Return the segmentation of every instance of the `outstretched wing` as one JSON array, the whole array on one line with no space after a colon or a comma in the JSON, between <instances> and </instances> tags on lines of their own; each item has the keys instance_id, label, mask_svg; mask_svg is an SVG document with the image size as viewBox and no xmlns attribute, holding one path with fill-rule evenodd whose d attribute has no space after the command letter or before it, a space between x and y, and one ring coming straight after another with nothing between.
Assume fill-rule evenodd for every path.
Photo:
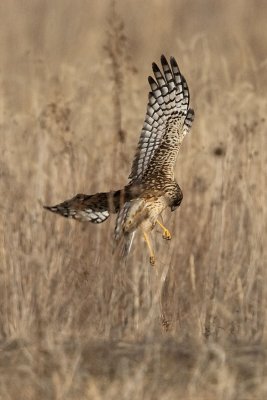
<instances>
[{"instance_id":1,"label":"outstretched wing","mask_svg":"<svg viewBox=\"0 0 267 400\"><path fill-rule=\"evenodd\" d=\"M105 221L109 216L109 193L99 193L92 195L78 194L74 197L59 204L54 206L44 206L44 208L50 211L61 215L67 218L73 218L80 221L89 221L93 223L101 223Z\"/></svg>"},{"instance_id":2,"label":"outstretched wing","mask_svg":"<svg viewBox=\"0 0 267 400\"><path fill-rule=\"evenodd\" d=\"M98 193L92 195L78 194L72 198L54 206L44 206L45 209L63 216L67 218L73 218L80 221L88 221L94 223L100 223L105 221L109 217L110 213L117 213L122 207L133 199L138 198L142 190L142 185L129 185L120 190Z\"/></svg>"},{"instance_id":3,"label":"outstretched wing","mask_svg":"<svg viewBox=\"0 0 267 400\"><path fill-rule=\"evenodd\" d=\"M176 61L172 56L170 59L170 66L162 54L161 61L163 74L154 62L152 66L156 81L151 76L148 79L151 89L148 102L147 111L143 127L129 177L132 181L141 178L150 164L155 153L162 143L164 138L170 130L177 130L177 134L185 135L190 130L194 117L194 111L189 108L190 95L187 83L180 71Z\"/></svg>"}]
</instances>

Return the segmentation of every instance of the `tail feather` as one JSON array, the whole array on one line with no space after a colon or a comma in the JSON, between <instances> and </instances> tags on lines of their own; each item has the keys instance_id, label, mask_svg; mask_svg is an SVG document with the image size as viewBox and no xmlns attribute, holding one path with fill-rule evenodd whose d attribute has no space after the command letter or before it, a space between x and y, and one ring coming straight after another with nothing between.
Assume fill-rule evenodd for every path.
<instances>
[{"instance_id":1,"label":"tail feather","mask_svg":"<svg viewBox=\"0 0 267 400\"><path fill-rule=\"evenodd\" d=\"M144 207L145 203L144 199L136 199L131 201L126 202L119 212L117 216L115 228L114 233L114 247L113 252L115 252L119 257L124 258L129 254L133 241L135 232L140 222L144 220L147 216L147 209Z\"/></svg>"},{"instance_id":2,"label":"tail feather","mask_svg":"<svg viewBox=\"0 0 267 400\"><path fill-rule=\"evenodd\" d=\"M115 242L115 246L114 247L113 252L118 258L123 259L125 260L130 252L131 250L135 234L135 230L134 232L128 233L126 233L118 239L119 240Z\"/></svg>"}]
</instances>

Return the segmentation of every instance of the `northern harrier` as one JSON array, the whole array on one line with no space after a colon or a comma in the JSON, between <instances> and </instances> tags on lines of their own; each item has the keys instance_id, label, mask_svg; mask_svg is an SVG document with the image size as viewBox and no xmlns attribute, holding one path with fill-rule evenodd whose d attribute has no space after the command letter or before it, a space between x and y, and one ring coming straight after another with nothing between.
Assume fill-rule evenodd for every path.
<instances>
[{"instance_id":1,"label":"northern harrier","mask_svg":"<svg viewBox=\"0 0 267 400\"><path fill-rule=\"evenodd\" d=\"M118 249L120 255L125 256L129 253L135 232L137 228L141 229L149 249L151 265L155 264L155 258L148 234L155 226L157 222L163 230L163 238L171 239L170 232L160 223L158 219L163 210L169 207L173 211L180 206L183 196L182 191L174 177L174 168L178 152L185 135L189 132L194 118L194 110L189 108L189 90L186 81L173 57L170 58L170 66L164 56L161 56L162 72L154 62L152 67L155 78L149 76L148 81L151 88L149 95L146 116L129 177L129 182L122 190L99 193L92 195L78 194L71 199L57 205L45 208L60 215L82 221L89 221L93 223L101 223L107 219L111 213L117 213L114 235L115 244Z\"/></svg>"}]
</instances>

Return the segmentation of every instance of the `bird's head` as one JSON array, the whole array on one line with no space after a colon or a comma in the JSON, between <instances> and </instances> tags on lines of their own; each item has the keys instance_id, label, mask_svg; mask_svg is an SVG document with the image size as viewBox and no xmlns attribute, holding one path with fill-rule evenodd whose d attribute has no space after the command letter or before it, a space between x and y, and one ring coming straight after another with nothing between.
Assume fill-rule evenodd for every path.
<instances>
[{"instance_id":1,"label":"bird's head","mask_svg":"<svg viewBox=\"0 0 267 400\"><path fill-rule=\"evenodd\" d=\"M170 204L171 211L175 211L180 205L182 201L183 197L183 193L178 184L176 186L176 191L172 194L175 194L175 196L172 200L171 205Z\"/></svg>"},{"instance_id":2,"label":"bird's head","mask_svg":"<svg viewBox=\"0 0 267 400\"><path fill-rule=\"evenodd\" d=\"M182 199L181 199L175 203L170 206L172 207L170 207L172 212L176 210L180 205L182 201Z\"/></svg>"}]
</instances>

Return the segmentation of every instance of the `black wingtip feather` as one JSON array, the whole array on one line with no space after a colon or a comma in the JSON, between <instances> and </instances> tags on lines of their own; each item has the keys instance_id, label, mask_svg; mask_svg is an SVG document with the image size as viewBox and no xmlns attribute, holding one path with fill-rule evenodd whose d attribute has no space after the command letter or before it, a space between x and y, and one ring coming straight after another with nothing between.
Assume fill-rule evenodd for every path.
<instances>
[{"instance_id":1,"label":"black wingtip feather","mask_svg":"<svg viewBox=\"0 0 267 400\"><path fill-rule=\"evenodd\" d=\"M57 212L57 207L53 206L48 206L44 205L43 208L51 212Z\"/></svg>"},{"instance_id":2,"label":"black wingtip feather","mask_svg":"<svg viewBox=\"0 0 267 400\"><path fill-rule=\"evenodd\" d=\"M161 63L162 65L166 65L167 64L168 66L168 62L165 56L163 55L161 55Z\"/></svg>"},{"instance_id":3,"label":"black wingtip feather","mask_svg":"<svg viewBox=\"0 0 267 400\"><path fill-rule=\"evenodd\" d=\"M156 81L150 76L148 76L148 81L150 85L152 84L156 84L157 85Z\"/></svg>"},{"instance_id":4,"label":"black wingtip feather","mask_svg":"<svg viewBox=\"0 0 267 400\"><path fill-rule=\"evenodd\" d=\"M159 71L159 69L156 63L154 61L152 64L152 68L153 72L158 71Z\"/></svg>"},{"instance_id":5,"label":"black wingtip feather","mask_svg":"<svg viewBox=\"0 0 267 400\"><path fill-rule=\"evenodd\" d=\"M172 67L176 67L180 72L180 70L175 58L174 57L170 57L170 62Z\"/></svg>"}]
</instances>

